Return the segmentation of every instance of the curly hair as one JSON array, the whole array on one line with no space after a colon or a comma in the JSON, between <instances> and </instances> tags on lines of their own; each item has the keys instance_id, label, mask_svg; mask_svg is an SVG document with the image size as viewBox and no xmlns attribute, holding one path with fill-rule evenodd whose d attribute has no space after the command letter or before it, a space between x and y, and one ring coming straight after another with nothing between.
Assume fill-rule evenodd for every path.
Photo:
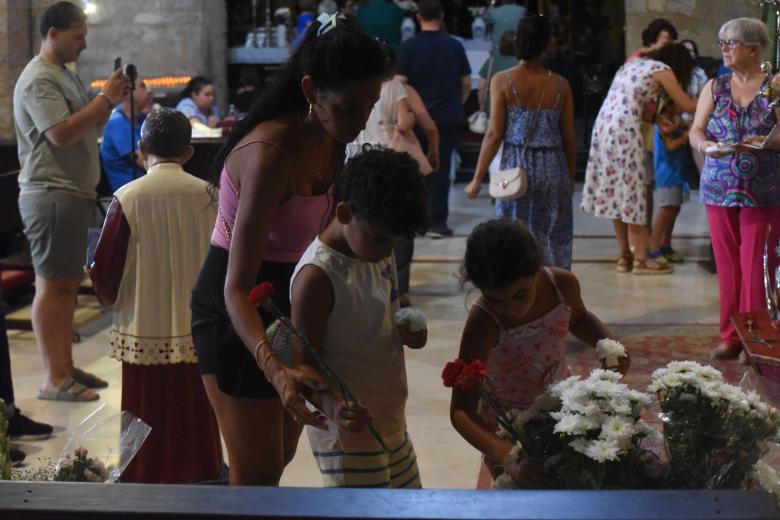
<instances>
[{"instance_id":1,"label":"curly hair","mask_svg":"<svg viewBox=\"0 0 780 520\"><path fill-rule=\"evenodd\" d=\"M477 225L467 239L466 252L458 273L462 282L471 281L478 289L502 289L519 279L527 278L535 274L543 265L544 251L525 225L520 221L513 219L494 219Z\"/></svg>"},{"instance_id":2,"label":"curly hair","mask_svg":"<svg viewBox=\"0 0 780 520\"><path fill-rule=\"evenodd\" d=\"M364 222L380 228L400 237L424 233L427 229L429 221L427 205L427 193L423 177L419 170L419 164L408 154L377 146L365 145L360 153L346 163L344 171L334 182L334 197L336 203L343 202L347 203L358 218Z\"/></svg>"}]
</instances>

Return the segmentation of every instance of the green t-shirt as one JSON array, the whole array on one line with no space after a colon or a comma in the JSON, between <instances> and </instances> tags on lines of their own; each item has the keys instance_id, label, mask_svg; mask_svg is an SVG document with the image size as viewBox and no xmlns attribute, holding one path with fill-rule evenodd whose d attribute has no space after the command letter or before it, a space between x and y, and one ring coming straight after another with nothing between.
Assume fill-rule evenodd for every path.
<instances>
[{"instance_id":1,"label":"green t-shirt","mask_svg":"<svg viewBox=\"0 0 780 520\"><path fill-rule=\"evenodd\" d=\"M510 30L515 32L520 18L524 16L525 12L525 7L508 4L491 9L486 16L486 22L492 25L492 53L498 54L500 40L503 33Z\"/></svg>"},{"instance_id":2,"label":"green t-shirt","mask_svg":"<svg viewBox=\"0 0 780 520\"><path fill-rule=\"evenodd\" d=\"M490 99L489 88L491 79L497 73L508 69L518 64L518 60L515 56L501 55L492 56L486 60L479 72L480 77L486 80L487 84L487 91L484 110L489 116L490 112ZM489 72L490 77L487 76Z\"/></svg>"},{"instance_id":3,"label":"green t-shirt","mask_svg":"<svg viewBox=\"0 0 780 520\"><path fill-rule=\"evenodd\" d=\"M63 190L87 198L93 198L97 195L95 190L100 178L100 166L97 140L98 136L97 127L90 128L82 139L65 148L56 147L43 133L50 128L68 120L70 116L85 107L92 99L79 78L65 67L49 63L37 55L27 64L14 88L13 103L19 159L21 167L19 178L20 193L27 193L52 189Z\"/></svg>"}]
</instances>

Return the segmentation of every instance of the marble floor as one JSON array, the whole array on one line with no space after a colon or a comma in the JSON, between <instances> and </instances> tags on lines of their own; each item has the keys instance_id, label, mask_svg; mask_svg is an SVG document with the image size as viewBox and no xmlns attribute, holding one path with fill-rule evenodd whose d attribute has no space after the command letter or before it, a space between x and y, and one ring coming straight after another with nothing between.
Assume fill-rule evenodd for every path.
<instances>
[{"instance_id":1,"label":"marble floor","mask_svg":"<svg viewBox=\"0 0 780 520\"><path fill-rule=\"evenodd\" d=\"M476 482L480 457L452 428L449 421L449 391L441 385L440 372L445 363L457 356L459 341L469 301L476 294L458 283L456 272L465 247L465 237L475 224L492 216L493 209L486 194L476 201L465 200L460 186L454 186L450 200L451 224L456 237L440 240L418 239L412 274L411 300L428 316L429 343L423 350L407 350L409 393L407 408L408 427L415 445L424 486L436 488L473 488ZM703 324L712 326L713 334L717 334L718 296L716 277L698 267L695 260L705 257L708 231L704 211L694 192L691 202L684 206L676 227L674 247L689 260L670 276L637 276L616 273L614 262L617 252L610 221L598 220L575 209L574 271L580 279L585 304L607 324ZM41 401L35 398L39 381L40 365L32 333L9 332L17 404L25 413L36 419L56 425L55 436L45 441L20 443L31 466L41 457L56 457L68 437L68 432L101 403L118 409L120 402L121 375L120 364L105 355L111 314L101 310L92 297L81 297L78 320L87 322L78 329L84 340L73 347L77 365L109 380L111 384L96 403L79 404ZM321 481L306 440L302 438L297 455L284 474L282 486L321 486ZM577 207L580 200L576 196L572 203ZM18 312L30 313L28 308Z\"/></svg>"}]
</instances>

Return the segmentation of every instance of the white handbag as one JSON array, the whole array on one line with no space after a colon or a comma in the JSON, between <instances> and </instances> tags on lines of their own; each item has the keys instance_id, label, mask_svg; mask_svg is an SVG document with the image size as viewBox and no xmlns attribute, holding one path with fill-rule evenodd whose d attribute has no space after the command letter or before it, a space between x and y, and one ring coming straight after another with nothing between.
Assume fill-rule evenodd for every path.
<instances>
[{"instance_id":1,"label":"white handbag","mask_svg":"<svg viewBox=\"0 0 780 520\"><path fill-rule=\"evenodd\" d=\"M490 175L489 193L491 197L497 200L515 200L521 198L527 194L529 182L528 173L524 168L518 166L514 168L500 170ZM534 118L527 134L523 148L520 154L520 158L524 157L527 150L528 144L535 130L538 120L544 98L544 89L534 117Z\"/></svg>"},{"instance_id":2,"label":"white handbag","mask_svg":"<svg viewBox=\"0 0 780 520\"><path fill-rule=\"evenodd\" d=\"M514 200L522 197L528 192L528 174L526 170L517 166L516 168L501 170L491 175L491 179L489 189L490 196L497 200Z\"/></svg>"},{"instance_id":3,"label":"white handbag","mask_svg":"<svg viewBox=\"0 0 780 520\"><path fill-rule=\"evenodd\" d=\"M470 115L468 118L468 122L469 130L474 133L482 134L486 133L488 120L487 113L483 110L478 110Z\"/></svg>"}]
</instances>

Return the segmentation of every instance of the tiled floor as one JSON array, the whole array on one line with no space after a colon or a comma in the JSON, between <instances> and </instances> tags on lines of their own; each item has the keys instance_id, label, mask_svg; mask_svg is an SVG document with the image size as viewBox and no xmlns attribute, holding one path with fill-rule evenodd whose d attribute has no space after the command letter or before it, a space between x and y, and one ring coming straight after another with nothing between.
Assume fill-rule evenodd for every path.
<instances>
[{"instance_id":1,"label":"tiled floor","mask_svg":"<svg viewBox=\"0 0 780 520\"><path fill-rule=\"evenodd\" d=\"M407 367L410 392L407 409L408 425L417 451L423 484L427 487L470 488L475 486L480 456L452 428L449 421L449 392L441 384L440 373L444 364L456 356L468 301L476 294L460 286L455 274L465 246L465 237L476 223L492 216L492 208L486 196L474 202L464 199L460 186L455 186L451 196L451 224L457 237L441 240L417 239L411 298L428 316L429 344L420 351L407 350ZM645 324L709 324L717 334L718 296L716 278L698 267L693 260L705 256L707 227L703 209L693 193L692 202L684 206L676 230L675 248L690 260L670 276L637 276L615 273L614 262L617 252L610 223L575 211L574 271L580 279L586 305L606 323ZM40 366L34 342L29 334L11 332L11 348L17 403L24 412L37 419L57 425L57 434L51 440L21 445L33 465L40 456L56 456L67 438L67 429L73 427L95 407L96 403L78 404L48 402L35 399ZM74 347L77 364L109 380L111 385L98 402L118 408L120 400L120 364L105 356L110 315L106 313L79 329L84 341ZM320 478L305 438L301 440L298 454L284 475L282 484L288 486L320 486ZM95 313L98 304L85 298L82 313Z\"/></svg>"}]
</instances>

